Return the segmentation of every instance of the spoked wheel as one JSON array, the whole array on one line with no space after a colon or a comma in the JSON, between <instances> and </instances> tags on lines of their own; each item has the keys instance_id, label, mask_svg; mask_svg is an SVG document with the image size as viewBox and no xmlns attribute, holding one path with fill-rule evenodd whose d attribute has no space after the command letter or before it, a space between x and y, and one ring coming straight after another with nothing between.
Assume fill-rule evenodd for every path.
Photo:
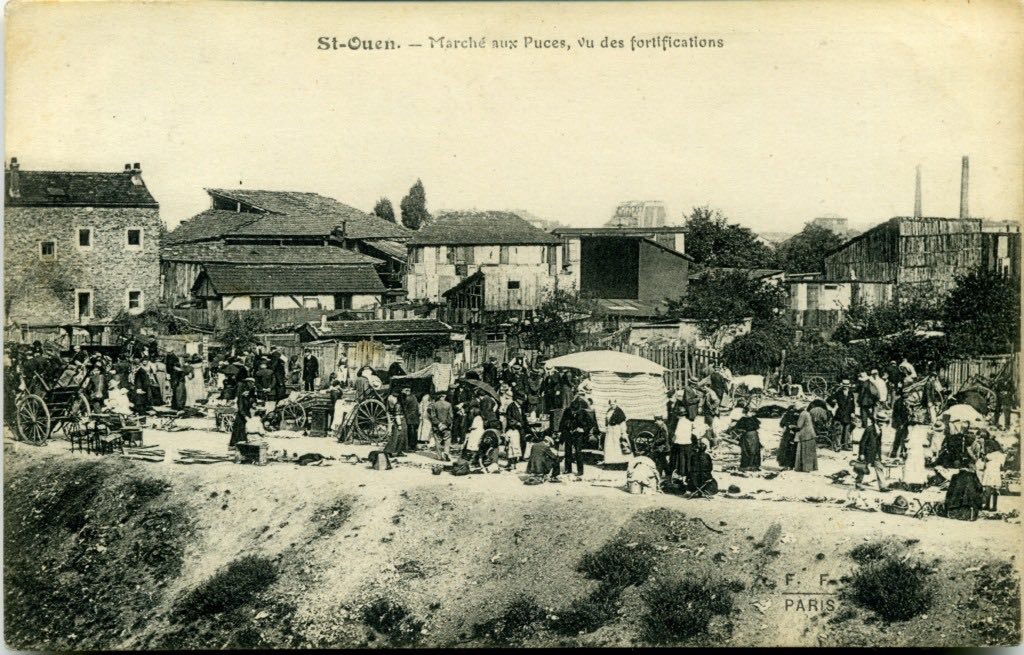
<instances>
[{"instance_id":1,"label":"spoked wheel","mask_svg":"<svg viewBox=\"0 0 1024 655\"><path fill-rule=\"evenodd\" d=\"M71 405L62 427L65 437L72 441L78 440L84 436L87 431L87 424L91 411L89 400L84 394L80 392Z\"/></svg>"},{"instance_id":2,"label":"spoked wheel","mask_svg":"<svg viewBox=\"0 0 1024 655\"><path fill-rule=\"evenodd\" d=\"M50 413L43 399L33 394L29 394L22 399L17 406L16 421L19 434L22 440L38 445L45 444L50 434L51 428L51 420Z\"/></svg>"},{"instance_id":3,"label":"spoked wheel","mask_svg":"<svg viewBox=\"0 0 1024 655\"><path fill-rule=\"evenodd\" d=\"M305 428L306 422L306 413L302 405L294 402L287 402L278 405L276 412L278 413L280 424L278 429L291 431L300 432Z\"/></svg>"},{"instance_id":4,"label":"spoked wheel","mask_svg":"<svg viewBox=\"0 0 1024 655\"><path fill-rule=\"evenodd\" d=\"M825 398L827 391L827 382L822 376L812 376L807 378L804 385L807 393L818 397Z\"/></svg>"},{"instance_id":5,"label":"spoked wheel","mask_svg":"<svg viewBox=\"0 0 1024 655\"><path fill-rule=\"evenodd\" d=\"M763 396L760 392L756 392L749 395L747 401L747 406L751 411L755 410L761 406L763 402Z\"/></svg>"},{"instance_id":6,"label":"spoked wheel","mask_svg":"<svg viewBox=\"0 0 1024 655\"><path fill-rule=\"evenodd\" d=\"M354 411L353 423L357 433L362 439L372 441L381 441L387 438L390 428L390 421L385 403L377 399L366 399L359 403Z\"/></svg>"}]
</instances>

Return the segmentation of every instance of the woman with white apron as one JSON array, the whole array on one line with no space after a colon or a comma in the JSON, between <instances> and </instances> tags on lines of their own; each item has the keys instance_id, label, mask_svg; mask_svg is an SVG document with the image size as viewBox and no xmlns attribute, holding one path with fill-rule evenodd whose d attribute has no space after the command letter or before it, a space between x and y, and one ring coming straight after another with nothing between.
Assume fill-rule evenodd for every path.
<instances>
[{"instance_id":1,"label":"woman with white apron","mask_svg":"<svg viewBox=\"0 0 1024 655\"><path fill-rule=\"evenodd\" d=\"M628 463L632 458L626 433L626 416L615 400L610 400L608 410L606 414L606 433L603 448L603 465Z\"/></svg>"},{"instance_id":2,"label":"woman with white apron","mask_svg":"<svg viewBox=\"0 0 1024 655\"><path fill-rule=\"evenodd\" d=\"M422 397L419 404L420 425L418 432L418 443L429 443L432 430L432 425L428 415L431 402L431 397L429 393L425 393Z\"/></svg>"}]
</instances>

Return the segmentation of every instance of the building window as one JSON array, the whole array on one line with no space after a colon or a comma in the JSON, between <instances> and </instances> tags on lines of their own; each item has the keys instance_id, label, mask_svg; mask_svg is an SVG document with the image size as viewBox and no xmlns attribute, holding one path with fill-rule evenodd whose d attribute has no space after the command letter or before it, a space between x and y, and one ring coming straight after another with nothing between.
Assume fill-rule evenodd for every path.
<instances>
[{"instance_id":1,"label":"building window","mask_svg":"<svg viewBox=\"0 0 1024 655\"><path fill-rule=\"evenodd\" d=\"M510 264L510 246L500 246L499 257L499 264Z\"/></svg>"},{"instance_id":2,"label":"building window","mask_svg":"<svg viewBox=\"0 0 1024 655\"><path fill-rule=\"evenodd\" d=\"M518 290L522 287L520 281L510 280L507 283L507 290Z\"/></svg>"},{"instance_id":3,"label":"building window","mask_svg":"<svg viewBox=\"0 0 1024 655\"><path fill-rule=\"evenodd\" d=\"M303 297L303 307L306 308L317 309L321 309L321 305L319 297L312 296L314 297Z\"/></svg>"},{"instance_id":4,"label":"building window","mask_svg":"<svg viewBox=\"0 0 1024 655\"><path fill-rule=\"evenodd\" d=\"M141 290L127 290L127 308L130 313L140 312L144 309L143 302L143 295Z\"/></svg>"},{"instance_id":5,"label":"building window","mask_svg":"<svg viewBox=\"0 0 1024 655\"><path fill-rule=\"evenodd\" d=\"M418 264L423 262L423 248L413 248L411 251L411 264Z\"/></svg>"},{"instance_id":6,"label":"building window","mask_svg":"<svg viewBox=\"0 0 1024 655\"><path fill-rule=\"evenodd\" d=\"M126 247L130 250L141 250L143 245L143 232L141 228L127 228L126 233Z\"/></svg>"},{"instance_id":7,"label":"building window","mask_svg":"<svg viewBox=\"0 0 1024 655\"><path fill-rule=\"evenodd\" d=\"M77 231L77 246L79 250L91 250L92 246L92 228L79 228Z\"/></svg>"},{"instance_id":8,"label":"building window","mask_svg":"<svg viewBox=\"0 0 1024 655\"><path fill-rule=\"evenodd\" d=\"M42 241L40 244L40 259L47 261L55 260L55 241Z\"/></svg>"},{"instance_id":9,"label":"building window","mask_svg":"<svg viewBox=\"0 0 1024 655\"><path fill-rule=\"evenodd\" d=\"M76 306L76 312L79 320L93 318L93 299L91 290L75 290Z\"/></svg>"},{"instance_id":10,"label":"building window","mask_svg":"<svg viewBox=\"0 0 1024 655\"><path fill-rule=\"evenodd\" d=\"M251 296L251 309L272 309L272 300L271 296Z\"/></svg>"}]
</instances>

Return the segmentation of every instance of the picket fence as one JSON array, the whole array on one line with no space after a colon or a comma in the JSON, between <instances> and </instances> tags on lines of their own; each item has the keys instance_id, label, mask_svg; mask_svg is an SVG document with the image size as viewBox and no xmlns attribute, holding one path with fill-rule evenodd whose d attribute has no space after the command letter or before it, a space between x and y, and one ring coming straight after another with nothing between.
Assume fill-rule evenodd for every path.
<instances>
[{"instance_id":1,"label":"picket fence","mask_svg":"<svg viewBox=\"0 0 1024 655\"><path fill-rule=\"evenodd\" d=\"M1008 372L1012 374L1015 389L1020 389L1020 353L1002 355L980 356L968 359L954 360L941 369L939 375L948 381L949 387L954 393L963 387L973 378L977 376L990 379L1002 376Z\"/></svg>"}]
</instances>

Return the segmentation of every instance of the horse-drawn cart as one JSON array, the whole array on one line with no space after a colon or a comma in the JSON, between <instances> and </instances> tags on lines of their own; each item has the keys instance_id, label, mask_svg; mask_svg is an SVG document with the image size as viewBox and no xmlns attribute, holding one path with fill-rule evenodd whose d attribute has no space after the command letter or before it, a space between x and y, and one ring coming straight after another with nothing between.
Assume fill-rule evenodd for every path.
<instances>
[{"instance_id":1,"label":"horse-drawn cart","mask_svg":"<svg viewBox=\"0 0 1024 655\"><path fill-rule=\"evenodd\" d=\"M16 424L20 440L39 445L45 444L53 433L62 430L66 438L70 439L74 438L83 432L90 413L89 401L82 389L83 380L72 377L66 381L64 374L53 387L36 374L42 392L38 394L27 392L21 395L16 402Z\"/></svg>"}]
</instances>

